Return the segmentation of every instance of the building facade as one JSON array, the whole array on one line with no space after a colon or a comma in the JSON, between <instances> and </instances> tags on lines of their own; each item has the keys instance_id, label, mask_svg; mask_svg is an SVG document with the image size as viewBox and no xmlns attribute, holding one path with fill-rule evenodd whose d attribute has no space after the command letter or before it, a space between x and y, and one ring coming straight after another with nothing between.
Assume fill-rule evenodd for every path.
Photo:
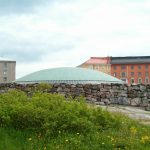
<instances>
[{"instance_id":1,"label":"building facade","mask_svg":"<svg viewBox=\"0 0 150 150\"><path fill-rule=\"evenodd\" d=\"M95 70L101 71L108 74L113 76L124 81L128 84L141 84L139 83L146 84L150 84L150 56L137 56L133 57L129 56L130 57L92 57L88 60L79 66L77 67L87 68Z\"/></svg>"},{"instance_id":2,"label":"building facade","mask_svg":"<svg viewBox=\"0 0 150 150\"><path fill-rule=\"evenodd\" d=\"M150 83L150 56L139 56L137 57L112 57L111 60L111 75L124 81L129 84L141 84L139 83L148 84Z\"/></svg>"},{"instance_id":3,"label":"building facade","mask_svg":"<svg viewBox=\"0 0 150 150\"><path fill-rule=\"evenodd\" d=\"M91 58L82 64L78 66L78 67L90 69L100 71L110 75L111 74L111 70L110 57L91 57Z\"/></svg>"},{"instance_id":4,"label":"building facade","mask_svg":"<svg viewBox=\"0 0 150 150\"><path fill-rule=\"evenodd\" d=\"M0 60L0 83L9 83L15 80L16 70L16 61L12 61L1 59Z\"/></svg>"}]
</instances>

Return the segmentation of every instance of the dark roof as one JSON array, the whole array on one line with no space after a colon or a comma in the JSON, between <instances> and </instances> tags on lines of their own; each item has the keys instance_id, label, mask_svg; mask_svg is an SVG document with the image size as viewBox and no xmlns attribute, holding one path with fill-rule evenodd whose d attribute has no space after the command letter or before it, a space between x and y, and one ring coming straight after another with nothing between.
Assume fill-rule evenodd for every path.
<instances>
[{"instance_id":1,"label":"dark roof","mask_svg":"<svg viewBox=\"0 0 150 150\"><path fill-rule=\"evenodd\" d=\"M131 57L133 56L129 56L127 57L111 57L111 64L135 64L148 63L146 64L150 63L150 56L137 56Z\"/></svg>"}]
</instances>

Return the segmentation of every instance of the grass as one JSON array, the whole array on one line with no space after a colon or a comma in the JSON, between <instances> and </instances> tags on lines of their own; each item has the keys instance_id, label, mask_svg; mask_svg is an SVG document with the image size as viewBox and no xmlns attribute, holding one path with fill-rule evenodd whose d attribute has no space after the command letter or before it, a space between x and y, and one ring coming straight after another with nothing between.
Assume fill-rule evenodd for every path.
<instances>
[{"instance_id":1,"label":"grass","mask_svg":"<svg viewBox=\"0 0 150 150\"><path fill-rule=\"evenodd\" d=\"M66 100L63 96L52 94L43 93L38 91L38 92L33 93L32 97L28 97L24 92L18 91L8 91L10 92L0 95L0 150L150 150L150 126L145 126L121 114L117 113L110 113L100 108L96 108L85 103L83 98L79 98L74 100L70 98Z\"/></svg>"},{"instance_id":2,"label":"grass","mask_svg":"<svg viewBox=\"0 0 150 150\"><path fill-rule=\"evenodd\" d=\"M133 127L133 131L120 131L110 130L99 132L88 133L85 135L81 133L72 134L70 133L61 133L56 137L47 137L41 136L31 132L27 132L17 131L13 129L6 129L0 128L0 149L11 150L42 150L46 149L51 150L92 150L112 150L116 149L127 150L149 150L150 148L150 143L149 138L150 136L148 132L149 132L149 128L145 127L141 128L139 127L137 128Z\"/></svg>"}]
</instances>

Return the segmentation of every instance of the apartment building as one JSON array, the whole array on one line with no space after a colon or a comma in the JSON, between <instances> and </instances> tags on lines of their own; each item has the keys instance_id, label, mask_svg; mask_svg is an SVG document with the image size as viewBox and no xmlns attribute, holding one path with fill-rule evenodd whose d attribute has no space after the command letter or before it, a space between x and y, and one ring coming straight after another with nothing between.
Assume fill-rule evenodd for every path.
<instances>
[{"instance_id":1,"label":"apartment building","mask_svg":"<svg viewBox=\"0 0 150 150\"><path fill-rule=\"evenodd\" d=\"M82 64L78 66L78 67L91 69L96 70L109 74L111 74L111 70L110 57L91 57L90 59L86 61Z\"/></svg>"},{"instance_id":2,"label":"apartment building","mask_svg":"<svg viewBox=\"0 0 150 150\"><path fill-rule=\"evenodd\" d=\"M16 68L16 61L7 60L3 58L0 58L0 83L9 83L15 80Z\"/></svg>"},{"instance_id":3,"label":"apartment building","mask_svg":"<svg viewBox=\"0 0 150 150\"><path fill-rule=\"evenodd\" d=\"M111 57L111 75L120 79L124 81L129 84L138 84L142 83L145 84L149 84L150 82L150 56L139 56L135 57Z\"/></svg>"},{"instance_id":4,"label":"apartment building","mask_svg":"<svg viewBox=\"0 0 150 150\"><path fill-rule=\"evenodd\" d=\"M129 56L127 57L92 57L88 60L79 66L77 67L87 68L104 72L124 81L128 84L139 84L141 83L146 84L150 84L150 56L137 56L131 57L133 56Z\"/></svg>"}]
</instances>

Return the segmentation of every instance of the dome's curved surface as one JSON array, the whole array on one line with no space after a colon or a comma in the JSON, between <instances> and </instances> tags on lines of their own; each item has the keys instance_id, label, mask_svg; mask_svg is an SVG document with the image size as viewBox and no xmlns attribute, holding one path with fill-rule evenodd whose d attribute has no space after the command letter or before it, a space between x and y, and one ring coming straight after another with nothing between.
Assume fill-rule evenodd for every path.
<instances>
[{"instance_id":1,"label":"dome's curved surface","mask_svg":"<svg viewBox=\"0 0 150 150\"><path fill-rule=\"evenodd\" d=\"M89 83L95 84L104 83L118 83L122 84L124 82L120 80L111 76L101 72L88 69L78 68L66 67L62 67L64 68L57 68L47 69L35 72L18 79L14 82L21 83L38 83L42 82L55 83L64 83L75 84L80 83L84 84Z\"/></svg>"}]
</instances>

